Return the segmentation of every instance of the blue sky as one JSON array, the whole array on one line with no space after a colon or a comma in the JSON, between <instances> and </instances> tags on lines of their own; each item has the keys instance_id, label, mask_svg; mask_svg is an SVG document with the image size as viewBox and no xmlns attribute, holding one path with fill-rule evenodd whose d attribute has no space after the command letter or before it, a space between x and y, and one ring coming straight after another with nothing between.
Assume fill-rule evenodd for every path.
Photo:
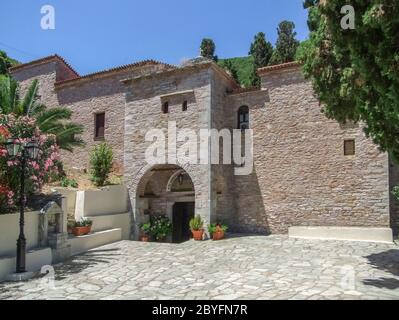
<instances>
[{"instance_id":1,"label":"blue sky","mask_svg":"<svg viewBox=\"0 0 399 320\"><path fill-rule=\"evenodd\" d=\"M277 37L276 28L279 22L286 19L295 22L299 40L307 39L308 31L306 23L307 13L302 6L302 0L190 0L59 0L14 0L3 2L1 6L0 33L0 50L4 50L12 57L20 61L25 62L56 53L64 57L79 73L84 74L145 59L154 59L173 64L179 64L183 59L198 56L201 39L207 37L214 39L217 47L217 55L222 58L247 55L250 44L255 34L260 31L265 32L268 39L274 44ZM42 30L40 24L41 17L41 7L47 4L55 7L55 30Z\"/></svg>"}]
</instances>

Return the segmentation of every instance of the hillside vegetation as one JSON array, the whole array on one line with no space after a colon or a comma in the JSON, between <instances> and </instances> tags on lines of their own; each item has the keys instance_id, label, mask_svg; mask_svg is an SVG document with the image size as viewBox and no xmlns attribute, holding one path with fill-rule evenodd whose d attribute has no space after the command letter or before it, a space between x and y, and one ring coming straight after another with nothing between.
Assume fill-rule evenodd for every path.
<instances>
[{"instance_id":1,"label":"hillside vegetation","mask_svg":"<svg viewBox=\"0 0 399 320\"><path fill-rule=\"evenodd\" d=\"M240 83L242 87L247 87L251 86L251 81L250 79L253 68L254 62L252 56L248 56L246 57L240 57L225 59L219 59L218 63L221 67L225 67L225 64L227 60L231 61L231 62L233 66L237 71L238 77Z\"/></svg>"}]
</instances>

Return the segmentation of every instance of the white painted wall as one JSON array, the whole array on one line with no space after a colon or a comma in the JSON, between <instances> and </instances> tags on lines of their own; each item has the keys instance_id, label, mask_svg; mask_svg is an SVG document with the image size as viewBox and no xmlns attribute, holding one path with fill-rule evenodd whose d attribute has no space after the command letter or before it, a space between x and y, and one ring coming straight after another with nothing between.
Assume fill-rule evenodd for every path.
<instances>
[{"instance_id":1,"label":"white painted wall","mask_svg":"<svg viewBox=\"0 0 399 320\"><path fill-rule=\"evenodd\" d=\"M75 217L79 218L80 216L90 217L113 214L126 213L128 210L128 192L126 187L122 185L116 186L108 186L98 190L94 190L78 191L76 198L76 206Z\"/></svg>"},{"instance_id":2,"label":"white painted wall","mask_svg":"<svg viewBox=\"0 0 399 320\"><path fill-rule=\"evenodd\" d=\"M16 245L19 234L19 220L20 216L18 212L17 214L12 214L0 215L0 257L7 256L12 256L16 255ZM29 250L34 248L38 246L39 228L39 212L25 212L25 226L24 230L27 241L27 249Z\"/></svg>"},{"instance_id":3,"label":"white painted wall","mask_svg":"<svg viewBox=\"0 0 399 320\"><path fill-rule=\"evenodd\" d=\"M117 228L122 230L121 231L122 240L129 240L130 238L131 225L130 222L131 217L130 213L123 213L121 214L104 215L89 217L93 222L92 231L94 232L108 230Z\"/></svg>"},{"instance_id":4,"label":"white painted wall","mask_svg":"<svg viewBox=\"0 0 399 320\"><path fill-rule=\"evenodd\" d=\"M28 272L35 272L40 271L41 268L46 265L51 265L52 261L52 252L50 248L45 248L41 249L33 250L27 252L26 259L26 268ZM16 272L16 256L12 257L0 257L0 281L2 281L10 274Z\"/></svg>"},{"instance_id":5,"label":"white painted wall","mask_svg":"<svg viewBox=\"0 0 399 320\"><path fill-rule=\"evenodd\" d=\"M16 264L16 244L19 233L19 213L13 214L0 215L0 282L9 274L15 272ZM44 248L38 249L39 212L25 212L25 226L24 230L27 241L27 250L26 263L27 271L37 272L44 265L51 265L52 261L52 252L50 248Z\"/></svg>"},{"instance_id":6,"label":"white painted wall","mask_svg":"<svg viewBox=\"0 0 399 320\"><path fill-rule=\"evenodd\" d=\"M67 198L67 212L68 216L74 216L75 211L76 199L76 194L78 190L77 189L59 188L55 188L54 190L61 194L65 197Z\"/></svg>"}]
</instances>

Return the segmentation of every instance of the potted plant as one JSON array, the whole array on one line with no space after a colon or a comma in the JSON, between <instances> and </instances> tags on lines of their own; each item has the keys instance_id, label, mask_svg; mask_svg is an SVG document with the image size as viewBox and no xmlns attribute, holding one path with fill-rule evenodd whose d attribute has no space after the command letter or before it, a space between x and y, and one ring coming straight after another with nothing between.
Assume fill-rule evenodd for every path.
<instances>
[{"instance_id":1,"label":"potted plant","mask_svg":"<svg viewBox=\"0 0 399 320\"><path fill-rule=\"evenodd\" d=\"M68 221L67 226L67 232L68 234L72 234L73 233L72 231L75 226L75 221Z\"/></svg>"},{"instance_id":2,"label":"potted plant","mask_svg":"<svg viewBox=\"0 0 399 320\"><path fill-rule=\"evenodd\" d=\"M151 236L153 236L156 241L163 241L171 234L173 229L172 224L168 217L164 215L159 215L161 216L155 216L151 217L150 230L149 232Z\"/></svg>"},{"instance_id":3,"label":"potted plant","mask_svg":"<svg viewBox=\"0 0 399 320\"><path fill-rule=\"evenodd\" d=\"M142 232L141 239L141 241L145 242L149 242L149 237L151 229L151 224L149 223L143 223L140 228Z\"/></svg>"},{"instance_id":4,"label":"potted plant","mask_svg":"<svg viewBox=\"0 0 399 320\"><path fill-rule=\"evenodd\" d=\"M80 236L89 234L91 232L91 228L93 223L92 221L86 218L81 218L81 220L79 221L75 221L74 225L72 229L72 233L76 236Z\"/></svg>"},{"instance_id":5,"label":"potted plant","mask_svg":"<svg viewBox=\"0 0 399 320\"><path fill-rule=\"evenodd\" d=\"M222 240L225 236L225 234L228 229L227 225L222 224L218 223L219 224L212 224L208 226L208 229L209 233L214 241Z\"/></svg>"},{"instance_id":6,"label":"potted plant","mask_svg":"<svg viewBox=\"0 0 399 320\"><path fill-rule=\"evenodd\" d=\"M202 241L203 239L204 232L203 225L204 223L200 215L198 215L191 219L189 223L191 231L193 235L194 240L198 241Z\"/></svg>"}]
</instances>

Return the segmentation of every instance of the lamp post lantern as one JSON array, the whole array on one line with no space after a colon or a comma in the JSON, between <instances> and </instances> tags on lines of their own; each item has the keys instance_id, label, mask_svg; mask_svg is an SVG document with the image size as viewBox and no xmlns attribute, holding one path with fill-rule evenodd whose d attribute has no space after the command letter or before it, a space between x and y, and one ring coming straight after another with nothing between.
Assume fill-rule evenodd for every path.
<instances>
[{"instance_id":1,"label":"lamp post lantern","mask_svg":"<svg viewBox=\"0 0 399 320\"><path fill-rule=\"evenodd\" d=\"M25 220L24 214L26 201L25 196L25 177L26 163L27 159L37 159L39 151L39 147L37 141L32 141L25 143L21 143L18 139L12 138L7 140L6 144L6 148L9 156L11 157L20 159L21 164L20 181L20 198L19 203L20 211L19 232L19 236L17 242L16 270L17 274L26 272L26 240L24 232L24 228Z\"/></svg>"}]
</instances>

